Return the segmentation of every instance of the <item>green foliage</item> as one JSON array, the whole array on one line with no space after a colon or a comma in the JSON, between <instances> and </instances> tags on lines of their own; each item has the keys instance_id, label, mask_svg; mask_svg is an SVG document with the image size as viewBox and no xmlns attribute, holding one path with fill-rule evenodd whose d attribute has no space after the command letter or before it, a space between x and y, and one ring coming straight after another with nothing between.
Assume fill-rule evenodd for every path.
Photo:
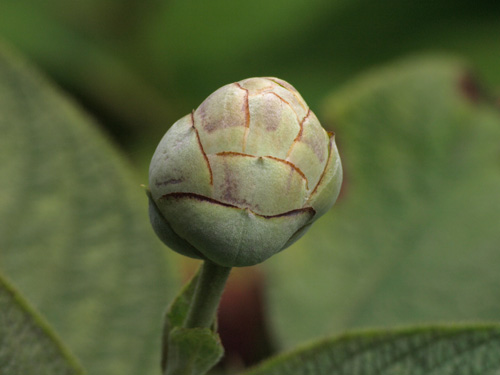
<instances>
[{"instance_id":1,"label":"green foliage","mask_svg":"<svg viewBox=\"0 0 500 375\"><path fill-rule=\"evenodd\" d=\"M180 293L178 294L174 300L169 306L166 313L165 318L166 328L167 326L166 332L176 327L181 327L183 324L187 316L191 300L194 294L195 288L198 280L200 269L191 279L182 289Z\"/></svg>"},{"instance_id":2,"label":"green foliage","mask_svg":"<svg viewBox=\"0 0 500 375\"><path fill-rule=\"evenodd\" d=\"M19 295L17 291L0 276L0 374L5 375L78 375L83 373L80 367L58 340L46 324L27 304Z\"/></svg>"},{"instance_id":3,"label":"green foliage","mask_svg":"<svg viewBox=\"0 0 500 375\"><path fill-rule=\"evenodd\" d=\"M271 288L267 305L272 328L284 346L357 327L381 327L428 322L499 319L500 305L496 302L500 277L494 266L500 262L499 112L488 103L488 96L476 88L463 63L444 59L420 60L385 67L361 77L327 100L323 117L317 109L327 93L354 74L408 53L420 53L423 50L454 52L471 62L492 86L500 84L500 2L480 1L479 4L449 0L411 3L397 0L374 2L369 0L323 2L301 0L271 2L260 0L237 5L234 1L86 0L71 4L62 0L0 2L0 34L94 110L140 168L142 179L133 174L124 159L93 124L23 62L0 51L0 271L10 277L92 374L157 374L159 364L160 314L178 283L173 272L166 266L161 246L149 229L144 195L136 185L147 180L147 166L159 138L172 123L189 111L219 85L248 77L274 75L294 83L325 126L328 119L342 153L346 177L341 200L327 216L312 226L311 232L294 247L270 260L267 284ZM340 338L335 346L342 353L340 343L367 343L380 336L396 340L402 332L362 334ZM488 336L487 328L452 336L457 343ZM283 357L265 366L315 366L317 352L303 362L284 365ZM187 305L178 301L170 312L172 322L182 322ZM178 329L174 340L179 348L196 334ZM218 340L206 332L207 350L216 353ZM417 339L426 332L406 331ZM435 338L446 330L434 329Z\"/></svg>"},{"instance_id":4,"label":"green foliage","mask_svg":"<svg viewBox=\"0 0 500 375\"><path fill-rule=\"evenodd\" d=\"M412 59L365 75L330 97L325 104L326 118L336 132L345 171L345 183L338 203L325 219L319 221L296 247L268 262L270 274L270 316L286 346L314 337L358 327L405 325L432 322L499 319L500 307L498 303L500 244L500 171L499 164L500 114L473 80L467 67L453 59Z\"/></svg>"},{"instance_id":5,"label":"green foliage","mask_svg":"<svg viewBox=\"0 0 500 375\"><path fill-rule=\"evenodd\" d=\"M243 374L246 375L373 375L430 375L434 374L445 375L492 375L500 372L500 325L491 326L426 328L406 330L390 330L348 334L334 339L330 339L272 359Z\"/></svg>"},{"instance_id":6,"label":"green foliage","mask_svg":"<svg viewBox=\"0 0 500 375\"><path fill-rule=\"evenodd\" d=\"M165 314L162 341L162 359L161 361L162 369L165 370L167 366L167 362L169 342L169 337L170 333L174 328L182 326L188 314L190 303L191 302L199 275L199 270L186 285L184 285L181 291L172 302L169 306Z\"/></svg>"},{"instance_id":7,"label":"green foliage","mask_svg":"<svg viewBox=\"0 0 500 375\"><path fill-rule=\"evenodd\" d=\"M166 375L175 375L180 374L199 375L204 374L210 370L221 358L224 351L217 333L215 318L212 328L184 328L183 325L187 317L191 301L193 297L196 285L199 278L200 270L185 286L169 307L166 314L165 318L163 334L163 343L162 366L163 370L167 369Z\"/></svg>"},{"instance_id":8,"label":"green foliage","mask_svg":"<svg viewBox=\"0 0 500 375\"><path fill-rule=\"evenodd\" d=\"M169 349L167 361L167 368L166 375L202 375L207 373L219 360L223 354L223 349L219 339L218 335L208 328L189 328L177 327L170 332L169 339Z\"/></svg>"},{"instance_id":9,"label":"green foliage","mask_svg":"<svg viewBox=\"0 0 500 375\"><path fill-rule=\"evenodd\" d=\"M177 284L167 267L161 244L156 239L148 223L145 195L122 157L91 121L21 60L2 50L0 54L0 174L0 267L54 327L66 344L76 353L90 374L134 374L151 372L159 367L160 355L161 313Z\"/></svg>"}]
</instances>

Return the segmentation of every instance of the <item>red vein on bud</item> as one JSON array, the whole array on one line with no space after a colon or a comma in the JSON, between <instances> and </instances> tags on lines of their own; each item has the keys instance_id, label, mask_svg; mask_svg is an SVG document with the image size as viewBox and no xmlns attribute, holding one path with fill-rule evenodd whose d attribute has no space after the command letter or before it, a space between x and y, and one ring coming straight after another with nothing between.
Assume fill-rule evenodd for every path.
<instances>
[{"instance_id":1,"label":"red vein on bud","mask_svg":"<svg viewBox=\"0 0 500 375\"><path fill-rule=\"evenodd\" d=\"M218 156L239 156L252 157L256 157L256 156L244 153L237 152L233 151L223 151L215 154Z\"/></svg>"},{"instance_id":2,"label":"red vein on bud","mask_svg":"<svg viewBox=\"0 0 500 375\"><path fill-rule=\"evenodd\" d=\"M291 216L307 212L311 214L314 216L316 212L312 207L304 207L302 208L296 209L279 214L275 215L258 215L264 217L262 218L270 219L282 217Z\"/></svg>"},{"instance_id":3,"label":"red vein on bud","mask_svg":"<svg viewBox=\"0 0 500 375\"><path fill-rule=\"evenodd\" d=\"M191 117L192 127L194 129L199 146L202 152L203 156L205 160L206 161L210 176L210 185L214 186L213 185L213 175L210 163L208 158L205 152L200 138L199 133L195 125L194 114L194 109L191 113Z\"/></svg>"},{"instance_id":4,"label":"red vein on bud","mask_svg":"<svg viewBox=\"0 0 500 375\"><path fill-rule=\"evenodd\" d=\"M173 192L175 193L170 193L162 195L159 199L160 200L171 199L183 199L185 198L192 199L200 201L205 201L211 203L218 204L222 206L234 208L238 208L239 209L240 207L220 201L217 200L206 196L194 193L180 192Z\"/></svg>"},{"instance_id":5,"label":"red vein on bud","mask_svg":"<svg viewBox=\"0 0 500 375\"><path fill-rule=\"evenodd\" d=\"M283 102L288 105L291 110L293 111L297 118L297 122L301 123L300 122L300 119L297 113L291 104L286 100L282 97L273 91L269 92L269 93L274 95Z\"/></svg>"},{"instance_id":6,"label":"red vein on bud","mask_svg":"<svg viewBox=\"0 0 500 375\"><path fill-rule=\"evenodd\" d=\"M303 133L303 129L304 123L311 113L311 111L309 108L308 111L304 117L300 122L299 124L300 128L298 133L288 151L286 155L286 160L289 157L292 151L292 150L296 144L297 143L301 140Z\"/></svg>"},{"instance_id":7,"label":"red vein on bud","mask_svg":"<svg viewBox=\"0 0 500 375\"><path fill-rule=\"evenodd\" d=\"M245 130L243 139L242 152L245 152L246 148L247 140L250 128L250 120L249 99L249 90L243 87L237 82L238 83L235 83L239 88L245 91L245 108L244 106L245 112L245 120L246 118L245 126Z\"/></svg>"},{"instance_id":8,"label":"red vein on bud","mask_svg":"<svg viewBox=\"0 0 500 375\"><path fill-rule=\"evenodd\" d=\"M225 151L215 154L218 156L236 156L249 157L258 159L261 158L270 159L283 163L287 165L297 172L304 180L306 184L306 188L308 189L308 180L304 173L295 165L292 162L272 156L258 156L242 153L231 151Z\"/></svg>"},{"instance_id":9,"label":"red vein on bud","mask_svg":"<svg viewBox=\"0 0 500 375\"><path fill-rule=\"evenodd\" d=\"M266 156L266 158L272 159L286 164L289 166L299 174L305 181L306 185L306 189L308 190L308 180L304 173L301 171L302 170L292 163L286 160L278 158L271 156Z\"/></svg>"},{"instance_id":10,"label":"red vein on bud","mask_svg":"<svg viewBox=\"0 0 500 375\"><path fill-rule=\"evenodd\" d=\"M304 110L309 109L305 103L303 99L298 92L293 86L289 87L286 86L281 83L274 78L266 78L269 80L288 91L295 97L298 103Z\"/></svg>"},{"instance_id":11,"label":"red vein on bud","mask_svg":"<svg viewBox=\"0 0 500 375\"><path fill-rule=\"evenodd\" d=\"M329 138L330 136L329 148L329 152L328 156L327 161L320 177L315 187L309 196L308 200L309 199L315 194L318 188L321 184L321 183L332 160L331 156L332 150L334 145L335 133L331 132L332 131L327 131Z\"/></svg>"},{"instance_id":12,"label":"red vein on bud","mask_svg":"<svg viewBox=\"0 0 500 375\"><path fill-rule=\"evenodd\" d=\"M177 200L182 199L191 199L204 202L203 201L214 204L217 204L225 207L248 211L254 215L267 219L279 218L280 217L291 216L306 212L308 212L313 215L317 212L311 207L305 207L297 209L274 215L263 215L256 212L246 207L241 207L223 202L206 196L194 193L177 192L175 193L169 193L161 196L158 200L164 200L173 199Z\"/></svg>"}]
</instances>

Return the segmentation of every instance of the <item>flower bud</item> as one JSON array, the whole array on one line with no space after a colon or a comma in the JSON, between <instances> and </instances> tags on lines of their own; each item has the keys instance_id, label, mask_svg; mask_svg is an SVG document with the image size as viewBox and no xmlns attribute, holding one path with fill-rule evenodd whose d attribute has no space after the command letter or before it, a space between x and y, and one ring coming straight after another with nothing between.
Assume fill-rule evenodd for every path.
<instances>
[{"instance_id":1,"label":"flower bud","mask_svg":"<svg viewBox=\"0 0 500 375\"><path fill-rule=\"evenodd\" d=\"M150 198L150 217L154 230L167 246L184 255L211 261L222 266L250 266L261 262L289 246L304 234L313 222L331 208L338 196L342 179L342 167L333 134L326 132L300 95L289 83L276 78L252 78L224 86L213 93L192 113L180 119L168 130L154 153L149 170Z\"/></svg>"}]
</instances>

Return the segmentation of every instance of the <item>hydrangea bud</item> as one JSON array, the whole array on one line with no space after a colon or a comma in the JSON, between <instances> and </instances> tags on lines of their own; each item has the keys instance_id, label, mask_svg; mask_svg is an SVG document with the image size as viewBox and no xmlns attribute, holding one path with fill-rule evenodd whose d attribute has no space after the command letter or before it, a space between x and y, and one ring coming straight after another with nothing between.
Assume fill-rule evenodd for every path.
<instances>
[{"instance_id":1,"label":"hydrangea bud","mask_svg":"<svg viewBox=\"0 0 500 375\"><path fill-rule=\"evenodd\" d=\"M172 249L187 256L211 261L222 266L250 266L261 262L289 246L304 234L313 222L329 210L337 199L342 179L342 167L333 134L326 132L300 95L289 83L276 78L252 78L224 86L213 93L193 112L177 121L166 133L156 150L151 162L149 174L150 219L157 235Z\"/></svg>"}]
</instances>

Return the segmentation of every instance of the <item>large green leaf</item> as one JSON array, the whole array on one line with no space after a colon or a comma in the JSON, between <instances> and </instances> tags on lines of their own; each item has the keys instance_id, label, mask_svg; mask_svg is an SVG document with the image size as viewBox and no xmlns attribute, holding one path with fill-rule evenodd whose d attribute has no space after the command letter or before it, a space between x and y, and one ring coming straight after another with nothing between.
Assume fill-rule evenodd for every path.
<instances>
[{"instance_id":1,"label":"large green leaf","mask_svg":"<svg viewBox=\"0 0 500 375\"><path fill-rule=\"evenodd\" d=\"M82 370L75 360L62 345L48 326L27 304L13 287L0 275L0 374L5 375L73 375L83 374Z\"/></svg>"},{"instance_id":2,"label":"large green leaf","mask_svg":"<svg viewBox=\"0 0 500 375\"><path fill-rule=\"evenodd\" d=\"M160 368L161 314L172 295L174 279L167 267L162 245L155 238L147 216L147 198L123 158L97 128L95 124L21 60L2 49L0 57L0 267L46 317L69 347L76 353L91 374L146 374Z\"/></svg>"},{"instance_id":3,"label":"large green leaf","mask_svg":"<svg viewBox=\"0 0 500 375\"><path fill-rule=\"evenodd\" d=\"M500 325L477 327L443 327L385 331L349 334L333 339L329 339L302 349L274 358L245 373L245 375L391 375L489 375L498 374L500 367Z\"/></svg>"},{"instance_id":4,"label":"large green leaf","mask_svg":"<svg viewBox=\"0 0 500 375\"><path fill-rule=\"evenodd\" d=\"M500 306L498 302L500 251L500 158L500 111L489 103L462 63L450 59L431 58L406 61L367 74L329 98L326 104L326 118L336 132L345 172L345 179L339 203L295 246L270 260L270 316L283 343L287 346L307 339L356 327L397 325L430 322L495 319L500 318Z\"/></svg>"}]
</instances>

